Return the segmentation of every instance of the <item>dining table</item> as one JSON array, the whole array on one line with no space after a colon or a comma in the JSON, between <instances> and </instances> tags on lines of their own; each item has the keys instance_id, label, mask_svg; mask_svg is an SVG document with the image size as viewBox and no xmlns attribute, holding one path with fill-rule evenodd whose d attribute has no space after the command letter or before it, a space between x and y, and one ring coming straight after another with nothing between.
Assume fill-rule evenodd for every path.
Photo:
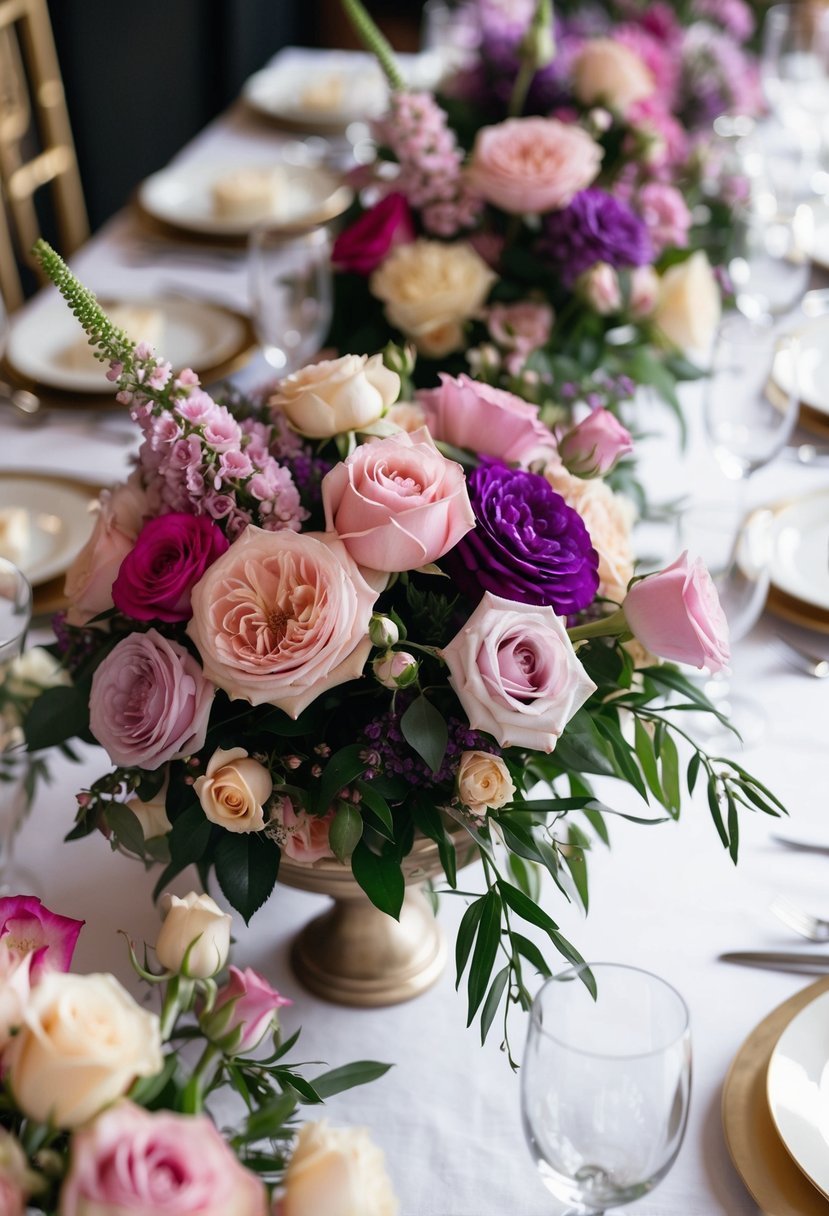
<instances>
[{"instance_id":1,"label":"dining table","mask_svg":"<svg viewBox=\"0 0 829 1216\"><path fill-rule=\"evenodd\" d=\"M796 936L769 911L772 900L784 894L817 913L829 915L829 855L785 848L773 836L778 832L829 844L829 684L797 669L777 637L781 633L829 657L829 635L806 632L765 613L733 652L733 686L757 699L766 715L762 741L741 750L737 739L728 751L766 784L789 809L786 820L744 810L736 865L718 839L702 787L686 800L679 820L643 825L612 817L609 848L597 841L589 855L589 914L546 882L541 901L588 962L628 963L656 973L678 989L689 1007L693 1048L693 1083L688 1127L676 1163L658 1187L630 1206L631 1216L750 1216L760 1210L729 1158L721 1115L723 1087L732 1060L749 1032L773 1009L811 981L805 975L733 965L718 958L731 949L821 951ZM534 1166L522 1130L519 1072L513 1072L497 1024L482 1047L477 1023L467 1029L465 993L457 990L452 960L431 990L407 1003L376 1009L338 1007L305 992L290 969L290 944L295 933L325 906L325 897L281 886L247 925L234 919L235 963L260 969L293 1004L281 1012L285 1033L303 1028L292 1058L332 1067L356 1060L375 1059L393 1066L380 1080L328 1100L322 1114L334 1124L365 1125L384 1152L403 1216L546 1216L558 1210ZM17 857L36 876L39 894L51 909L86 921L73 964L78 971L111 971L137 992L121 929L138 944L155 942L160 916L151 896L157 874L113 850L100 834L65 844L77 807L76 796L107 768L103 750L79 743L77 763L56 752L48 756L49 781L41 784L18 837ZM80 278L101 296L142 297L171 292L249 309L245 254L157 236L129 205L91 238L70 263ZM128 474L139 439L124 410L99 408L93 419L64 410L32 423L0 412L0 473L54 473L106 486ZM717 500L727 489L706 440L702 419L703 381L680 389L689 434L683 446L674 415L650 395L636 406L639 468L651 502ZM199 134L176 158L176 165L262 160L300 139L238 104ZM753 474L744 490L749 505L773 504L829 488L829 466L804 464L783 455ZM595 784L601 800L618 811L662 820L658 806L646 807L629 786L600 777ZM450 946L468 901L438 884L440 924ZM668 561L676 544L670 524L641 530L641 543ZM258 353L233 378L246 390L271 381L275 375ZM510 1018L511 1048L519 1063L528 1017L516 1008ZM29 637L32 644L50 641L49 620L39 620ZM320 53L291 48L280 57L315 64ZM48 306L49 287L23 307L27 317ZM474 866L463 872L463 890L481 889L482 877ZM198 880L184 873L172 887L181 896Z\"/></svg>"}]
</instances>

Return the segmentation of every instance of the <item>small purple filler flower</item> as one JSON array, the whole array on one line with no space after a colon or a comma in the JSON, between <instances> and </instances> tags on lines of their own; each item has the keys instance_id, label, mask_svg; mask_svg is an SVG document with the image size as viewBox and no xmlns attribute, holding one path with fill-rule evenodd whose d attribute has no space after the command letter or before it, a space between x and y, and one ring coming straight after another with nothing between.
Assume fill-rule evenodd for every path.
<instances>
[{"instance_id":1,"label":"small purple filler flower","mask_svg":"<svg viewBox=\"0 0 829 1216\"><path fill-rule=\"evenodd\" d=\"M646 226L625 204L601 189L590 188L577 194L567 208L547 214L541 248L560 268L566 285L571 286L578 276L599 261L617 268L640 266L652 261L654 252Z\"/></svg>"},{"instance_id":2,"label":"small purple filler flower","mask_svg":"<svg viewBox=\"0 0 829 1216\"><path fill-rule=\"evenodd\" d=\"M598 556L582 519L540 474L512 469L498 462L485 462L468 476L468 490L477 524L450 553L451 572L462 592L477 599L487 590L505 598L534 605L549 605L562 617L578 612L592 603L598 587Z\"/></svg>"}]
</instances>

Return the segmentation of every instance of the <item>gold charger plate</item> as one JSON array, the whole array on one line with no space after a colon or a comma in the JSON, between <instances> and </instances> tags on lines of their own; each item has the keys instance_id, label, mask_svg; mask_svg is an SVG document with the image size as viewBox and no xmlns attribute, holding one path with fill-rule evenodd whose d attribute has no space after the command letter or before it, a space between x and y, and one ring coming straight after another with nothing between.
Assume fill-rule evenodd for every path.
<instances>
[{"instance_id":1,"label":"gold charger plate","mask_svg":"<svg viewBox=\"0 0 829 1216\"><path fill-rule=\"evenodd\" d=\"M752 1197L767 1216L829 1216L829 1202L810 1182L790 1157L774 1126L768 1104L766 1090L767 1069L774 1046L788 1023L816 997L829 990L829 977L819 980L793 996L773 1010L749 1035L735 1056L725 1080L722 1098L722 1119L726 1144L734 1166Z\"/></svg>"},{"instance_id":2,"label":"gold charger plate","mask_svg":"<svg viewBox=\"0 0 829 1216\"><path fill-rule=\"evenodd\" d=\"M804 430L824 438L829 438L829 416L801 400L799 407L799 412L797 425ZM766 387L767 398L774 407L781 412L785 412L787 403L786 395L776 381L770 378Z\"/></svg>"},{"instance_id":3,"label":"gold charger plate","mask_svg":"<svg viewBox=\"0 0 829 1216\"><path fill-rule=\"evenodd\" d=\"M772 585L767 596L766 609L772 614L789 623L817 632L829 634L829 614L819 608L791 596Z\"/></svg>"}]
</instances>

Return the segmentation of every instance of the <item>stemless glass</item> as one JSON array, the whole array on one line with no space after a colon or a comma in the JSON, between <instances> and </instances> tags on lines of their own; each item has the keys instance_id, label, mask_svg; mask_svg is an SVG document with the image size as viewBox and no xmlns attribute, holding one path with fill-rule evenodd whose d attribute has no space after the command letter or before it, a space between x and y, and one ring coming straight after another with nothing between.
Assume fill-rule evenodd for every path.
<instances>
[{"instance_id":1,"label":"stemless glass","mask_svg":"<svg viewBox=\"0 0 829 1216\"><path fill-rule=\"evenodd\" d=\"M825 194L829 185L829 177L820 163L821 153L825 147L829 117L829 10L816 4L787 3L774 6L768 10L764 21L761 76L767 100L778 119L801 144L808 162L809 187L814 193Z\"/></svg>"},{"instance_id":2,"label":"stemless glass","mask_svg":"<svg viewBox=\"0 0 829 1216\"><path fill-rule=\"evenodd\" d=\"M608 1209L628 1204L650 1192L668 1172L677 1156L686 1127L691 1081L691 1054L688 1010L679 994L665 981L639 968L603 963L589 966L598 988L595 1000L583 982L587 964L566 970L544 983L533 1004L522 1070L521 1102L525 1136L546 1188L567 1207L568 1216L599 1216Z\"/></svg>"},{"instance_id":3,"label":"stemless glass","mask_svg":"<svg viewBox=\"0 0 829 1216\"><path fill-rule=\"evenodd\" d=\"M22 891L33 892L33 878L14 864L13 856L15 836L26 808L25 781L29 768L29 756L24 747L17 717L3 704L2 685L13 662L21 655L32 614L32 593L28 581L17 567L5 559L0 559L0 896Z\"/></svg>"},{"instance_id":4,"label":"stemless glass","mask_svg":"<svg viewBox=\"0 0 829 1216\"><path fill-rule=\"evenodd\" d=\"M249 279L252 317L266 360L284 377L306 364L319 350L330 325L333 304L332 298L331 239L328 228L320 227L300 232L286 232L284 228L263 223L252 231L249 242Z\"/></svg>"}]
</instances>

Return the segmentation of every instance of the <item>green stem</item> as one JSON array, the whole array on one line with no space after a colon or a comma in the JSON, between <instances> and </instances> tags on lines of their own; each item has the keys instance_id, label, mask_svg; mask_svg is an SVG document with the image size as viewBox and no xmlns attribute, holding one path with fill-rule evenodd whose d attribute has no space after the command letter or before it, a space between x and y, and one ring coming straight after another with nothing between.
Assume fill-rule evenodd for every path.
<instances>
[{"instance_id":1,"label":"green stem","mask_svg":"<svg viewBox=\"0 0 829 1216\"><path fill-rule=\"evenodd\" d=\"M397 65L392 47L368 13L360 0L341 0L343 9L366 49L374 54L392 90L401 92L405 87L405 81Z\"/></svg>"},{"instance_id":2,"label":"green stem","mask_svg":"<svg viewBox=\"0 0 829 1216\"><path fill-rule=\"evenodd\" d=\"M508 111L508 117L513 118L520 117L523 112L529 90L537 70L533 62L522 60L510 100Z\"/></svg>"},{"instance_id":3,"label":"green stem","mask_svg":"<svg viewBox=\"0 0 829 1216\"><path fill-rule=\"evenodd\" d=\"M571 641L574 642L596 637L616 637L630 632L623 609L619 609L610 615L589 623L571 628L567 631Z\"/></svg>"},{"instance_id":4,"label":"green stem","mask_svg":"<svg viewBox=\"0 0 829 1216\"><path fill-rule=\"evenodd\" d=\"M199 1061L185 1088L184 1099L184 1105L188 1114L200 1114L204 1108L204 1094L207 1087L205 1082L207 1074L217 1057L221 1054L219 1048L208 1042Z\"/></svg>"}]
</instances>

